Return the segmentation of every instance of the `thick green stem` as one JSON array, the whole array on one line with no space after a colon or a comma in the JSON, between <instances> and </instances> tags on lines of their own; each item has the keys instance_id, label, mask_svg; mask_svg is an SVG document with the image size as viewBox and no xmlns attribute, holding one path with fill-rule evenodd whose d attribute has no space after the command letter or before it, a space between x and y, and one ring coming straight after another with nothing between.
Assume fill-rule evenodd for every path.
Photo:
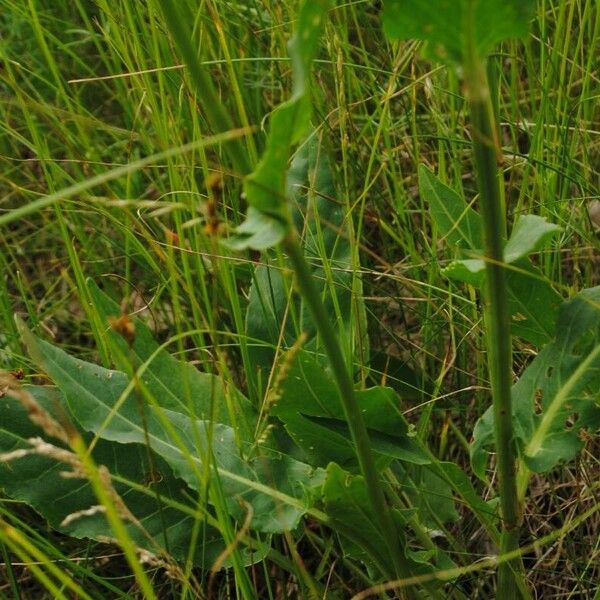
<instances>
[{"instance_id":1,"label":"thick green stem","mask_svg":"<svg viewBox=\"0 0 600 600\"><path fill-rule=\"evenodd\" d=\"M295 273L297 285L312 314L320 337L330 362L337 385L346 420L353 440L362 474L364 478L373 510L373 516L377 521L388 547L388 551L392 560L396 576L403 577L409 576L410 572L403 558L396 529L387 504L371 450L370 442L366 426L355 395L353 381L339 345L335 330L327 313L318 291L314 283L312 274L306 262L295 232L292 228L284 240L283 245Z\"/></svg>"},{"instance_id":2,"label":"thick green stem","mask_svg":"<svg viewBox=\"0 0 600 600\"><path fill-rule=\"evenodd\" d=\"M488 354L488 365L492 391L494 416L496 454L502 522L501 553L509 552L518 549L521 520L521 507L518 499L516 477L516 459L513 438L511 390L512 384L512 359L511 326L503 252L505 235L505 213L499 186L498 151L496 128L488 83L484 65L476 56L472 56L465 73L468 99L470 107L473 150L480 198L480 208L484 229L485 258L486 262L485 318ZM522 568L521 560L517 558L499 566L497 598L518 598Z\"/></svg>"}]
</instances>

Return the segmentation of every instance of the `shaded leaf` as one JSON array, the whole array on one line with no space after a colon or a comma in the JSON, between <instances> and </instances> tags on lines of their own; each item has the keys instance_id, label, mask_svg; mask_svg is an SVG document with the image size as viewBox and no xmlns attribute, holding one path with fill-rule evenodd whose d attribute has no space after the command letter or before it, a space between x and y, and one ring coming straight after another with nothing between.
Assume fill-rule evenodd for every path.
<instances>
[{"instance_id":1,"label":"shaded leaf","mask_svg":"<svg viewBox=\"0 0 600 600\"><path fill-rule=\"evenodd\" d=\"M430 464L423 466L395 463L391 465L392 470L396 473L404 491L410 496L413 504L418 510L421 523L433 530L439 529L441 525L457 520L456 505L462 505L473 513L486 530L491 539L495 542L499 542L498 521L498 514L481 497L474 487L471 480L463 468L454 463L446 462L433 459Z\"/></svg>"},{"instance_id":2,"label":"shaded leaf","mask_svg":"<svg viewBox=\"0 0 600 600\"><path fill-rule=\"evenodd\" d=\"M456 191L446 185L426 166L421 164L419 168L419 191L422 198L428 203L430 211L435 223L443 237L450 244L463 249L477 249L482 247L482 227L481 218L478 213L474 211Z\"/></svg>"},{"instance_id":3,"label":"shaded leaf","mask_svg":"<svg viewBox=\"0 0 600 600\"><path fill-rule=\"evenodd\" d=\"M345 233L346 227L343 207L338 200L329 159L319 140L313 135L296 153L288 174L288 197L292 200L293 216L297 229L303 232L303 249L315 282L321 294L327 310L333 317L338 309L340 316L336 324L338 331L346 331L348 339L352 338L353 313L352 308L352 250ZM255 345L251 357L256 369L262 371L265 378L272 366L278 343L285 350L293 345L303 332L308 338L307 348L317 351L316 329L311 315L302 298L290 293L291 279L285 276L281 267L265 254L264 263L255 269L246 316L246 333ZM364 303L360 302L359 307L365 333ZM354 286L361 284L359 280L354 280Z\"/></svg>"},{"instance_id":4,"label":"shaded leaf","mask_svg":"<svg viewBox=\"0 0 600 600\"><path fill-rule=\"evenodd\" d=\"M227 425L191 418L183 414L154 405L144 405L135 395L135 390L124 373L109 370L75 359L59 349L35 337L21 326L22 334L31 355L63 392L70 412L84 430L93 432L104 439L122 443L144 443L148 439L152 449L170 465L175 475L181 478L193 489L202 491L206 480L218 477L231 514L242 521L246 512L241 503L242 499L253 508L252 528L266 532L278 532L294 528L303 514L309 509L311 501L310 489L320 484L323 473L287 456L261 448L262 456L246 461L242 455L245 445L240 449L235 431Z\"/></svg>"},{"instance_id":5,"label":"shaded leaf","mask_svg":"<svg viewBox=\"0 0 600 600\"><path fill-rule=\"evenodd\" d=\"M327 477L323 486L323 499L326 511L342 539L342 546L347 554L370 565L374 564L384 573L391 570L385 541L378 529L377 522L373 520L372 509L363 477L346 472L335 463L331 463L327 468ZM446 566L452 566L452 562L442 551L426 552L414 552L407 547L404 535L400 533L398 540L401 550L405 556L405 565L414 575L428 573ZM411 518L415 513L414 509L402 510L394 509L391 515L398 524L398 532L405 531Z\"/></svg>"},{"instance_id":6,"label":"shaded leaf","mask_svg":"<svg viewBox=\"0 0 600 600\"><path fill-rule=\"evenodd\" d=\"M282 420L288 432L294 440L304 451L312 463L322 466L331 461L356 469L356 453L344 415L338 393L330 374L307 351L299 351L295 358L282 385L279 400L270 412ZM408 424L400 411L400 399L391 388L376 387L356 392L356 398L367 427L373 451L381 457L393 458L416 464L428 464L429 458L413 438ZM381 466L387 464L385 460L379 460Z\"/></svg>"},{"instance_id":7,"label":"shaded leaf","mask_svg":"<svg viewBox=\"0 0 600 600\"><path fill-rule=\"evenodd\" d=\"M562 298L550 284L539 269L533 266L527 258L514 264L515 269L507 269L506 273L509 308L512 316L511 329L513 334L534 343L538 348L551 341L554 336L559 308L562 302Z\"/></svg>"},{"instance_id":8,"label":"shaded leaf","mask_svg":"<svg viewBox=\"0 0 600 600\"><path fill-rule=\"evenodd\" d=\"M456 510L454 498L449 484L430 469L418 469L417 478L413 477L413 486L404 485L403 488L411 500L411 504L418 509L421 516L421 522L430 529L438 529L440 524L444 525L459 520L459 516Z\"/></svg>"},{"instance_id":9,"label":"shaded leaf","mask_svg":"<svg viewBox=\"0 0 600 600\"><path fill-rule=\"evenodd\" d=\"M184 560L188 557L195 520L195 508L190 503L194 494L180 479L176 479L167 463L159 456L153 455L151 464L146 448L139 444L122 445L100 440L95 444L92 456L95 462L106 466L113 476L113 486L142 525L145 531L128 521L125 522L129 535L136 545L154 553L165 551L174 558ZM69 469L66 465L46 456L29 455L7 463L0 462L0 488L11 498L25 502L46 518L52 527L72 537L98 539L109 536L110 528L103 513L84 514L66 524L62 524L67 516L87 510L99 503L88 481L61 477L60 473ZM43 436L40 431L30 420L26 411L18 401L6 396L0 400L1 419L0 432L0 454L29 448L28 439ZM203 517L198 515L201 522L194 559L197 564L209 570L225 547L220 532L203 521ZM46 411L59 417L66 413L62 395L55 387L24 387ZM251 553L242 550L247 565L257 560L265 553L255 551ZM91 441L89 434L83 438Z\"/></svg>"},{"instance_id":10,"label":"shaded leaf","mask_svg":"<svg viewBox=\"0 0 600 600\"><path fill-rule=\"evenodd\" d=\"M373 353L371 357L369 382L373 385L383 384L392 388L399 394L401 398L409 403L416 404L423 401L424 395L430 392L429 388L429 384L425 379L424 375L411 365L399 357L381 350Z\"/></svg>"},{"instance_id":11,"label":"shaded leaf","mask_svg":"<svg viewBox=\"0 0 600 600\"><path fill-rule=\"evenodd\" d=\"M499 541L500 537L497 527L498 517L497 513L482 498L475 489L471 480L465 472L463 468L454 463L441 461L431 467L440 478L447 482L452 488L454 493L458 498L460 502L476 515L479 520L485 527L487 532L495 542Z\"/></svg>"},{"instance_id":12,"label":"shaded leaf","mask_svg":"<svg viewBox=\"0 0 600 600\"><path fill-rule=\"evenodd\" d=\"M345 471L335 463L331 463L327 468L327 475L323 488L323 499L326 512L330 517L336 530L341 532L344 539L343 547L349 555L368 564L375 560L379 568L384 571L389 568L389 557L385 540L382 535L375 519L364 480L361 476L353 475Z\"/></svg>"},{"instance_id":13,"label":"shaded leaf","mask_svg":"<svg viewBox=\"0 0 600 600\"><path fill-rule=\"evenodd\" d=\"M538 472L548 471L560 463L571 460L584 445L585 430L595 431L600 425L600 409L598 405L600 384L600 288L596 287L582 292L561 307L556 332L556 339L542 350L525 371L512 389L514 428L521 456L530 470ZM493 412L489 409L476 424L471 451L471 458L474 470L483 479L487 460L486 449L493 444Z\"/></svg>"},{"instance_id":14,"label":"shaded leaf","mask_svg":"<svg viewBox=\"0 0 600 600\"><path fill-rule=\"evenodd\" d=\"M137 318L132 319L135 329L134 337L131 346L109 325L110 320L122 316L119 305L102 292L92 280L88 280L87 285L91 299L101 319L107 326L105 334L110 341L112 359L119 369L126 372L141 367L141 375L147 392L163 407L188 415L193 418L208 419L221 423L236 426L248 440L255 425L256 417L253 407L245 397L231 385L226 390L221 379L213 374L201 372L190 363L176 359L164 348L157 344L148 328L142 320Z\"/></svg>"}]
</instances>

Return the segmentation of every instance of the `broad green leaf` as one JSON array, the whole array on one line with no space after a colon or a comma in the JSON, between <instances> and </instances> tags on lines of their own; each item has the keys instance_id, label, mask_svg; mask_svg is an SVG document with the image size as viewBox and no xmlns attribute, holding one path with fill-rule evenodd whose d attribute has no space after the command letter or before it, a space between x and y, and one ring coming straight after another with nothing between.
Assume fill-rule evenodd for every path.
<instances>
[{"instance_id":1,"label":"broad green leaf","mask_svg":"<svg viewBox=\"0 0 600 600\"><path fill-rule=\"evenodd\" d=\"M446 185L429 169L424 165L419 166L419 191L422 198L428 203L430 211L436 225L443 237L449 244L457 246L461 249L477 249L482 247L482 230L481 217L465 201L456 191Z\"/></svg>"},{"instance_id":2,"label":"broad green leaf","mask_svg":"<svg viewBox=\"0 0 600 600\"><path fill-rule=\"evenodd\" d=\"M479 288L483 285L485 273L485 261L482 259L464 259L453 261L446 267L442 271L447 278L469 284Z\"/></svg>"},{"instance_id":3,"label":"broad green leaf","mask_svg":"<svg viewBox=\"0 0 600 600\"><path fill-rule=\"evenodd\" d=\"M323 498L326 511L330 517L335 529L341 534L342 546L347 554L370 565L374 563L384 574L387 566L389 571L389 557L384 540L373 516L364 479L360 476L348 473L335 463L331 463L327 468L327 477L323 486ZM400 534L398 541L401 549L406 558L406 564L414 575L428 573L452 564L441 550L430 553L414 553L407 547L404 535ZM405 531L415 510L392 510L392 517L398 522L398 532Z\"/></svg>"},{"instance_id":4,"label":"broad green leaf","mask_svg":"<svg viewBox=\"0 0 600 600\"><path fill-rule=\"evenodd\" d=\"M237 231L238 236L229 242L240 249L247 248L263 249L276 244L284 238L289 216L286 195L286 180L289 161L293 146L304 137L310 125L311 111L311 100L309 95L310 79L310 66L317 50L318 41L324 26L326 13L332 4L331 0L308 0L303 3L298 16L296 32L289 44L289 53L292 60L293 80L293 93L289 100L279 105L272 114L269 133L264 153L255 171L246 178L244 188L249 205L264 216L260 224L256 213L249 213L248 222L243 223Z\"/></svg>"},{"instance_id":5,"label":"broad green leaf","mask_svg":"<svg viewBox=\"0 0 600 600\"><path fill-rule=\"evenodd\" d=\"M515 263L542 249L557 233L561 231L561 227L555 224L549 223L545 218L534 215L524 215L516 221L504 251L505 257L505 263L510 264Z\"/></svg>"},{"instance_id":6,"label":"broad green leaf","mask_svg":"<svg viewBox=\"0 0 600 600\"><path fill-rule=\"evenodd\" d=\"M242 521L246 513L242 501L253 508L252 528L268 533L289 530L295 527L312 502L311 490L320 484L324 473L279 453L260 448L261 455L246 461L238 449L235 431L227 425L191 418L180 413L153 405L144 405L137 396L125 373L105 369L73 358L61 350L37 338L21 326L22 334L31 355L63 392L70 412L84 430L93 432L104 439L122 443L145 443L148 439L152 449L168 463L176 476L181 478L193 489L201 491L207 479L218 477L231 514Z\"/></svg>"},{"instance_id":7,"label":"broad green leaf","mask_svg":"<svg viewBox=\"0 0 600 600\"><path fill-rule=\"evenodd\" d=\"M335 529L341 532L344 539L344 548L347 553L355 558L369 563L374 559L378 567L384 571L389 563L389 555L386 548L386 544L375 519L372 510L364 480L361 476L353 475L345 471L335 463L330 463L327 469L327 475L323 488L323 497L325 509L332 521Z\"/></svg>"},{"instance_id":8,"label":"broad green leaf","mask_svg":"<svg viewBox=\"0 0 600 600\"><path fill-rule=\"evenodd\" d=\"M499 542L500 536L497 529L498 515L481 496L475 489L471 480L463 468L454 463L440 461L430 467L439 478L447 482L452 489L458 501L476 515L481 524L485 527L488 534L494 542Z\"/></svg>"},{"instance_id":9,"label":"broad green leaf","mask_svg":"<svg viewBox=\"0 0 600 600\"><path fill-rule=\"evenodd\" d=\"M467 28L471 27L475 48L479 56L485 58L501 41L509 39L523 38L527 35L529 20L532 18L536 0L386 0L384 4L383 19L385 33L391 39L415 39L428 41L428 55L449 64L461 65L465 61L470 34Z\"/></svg>"},{"instance_id":10,"label":"broad green leaf","mask_svg":"<svg viewBox=\"0 0 600 600\"><path fill-rule=\"evenodd\" d=\"M505 247L505 262L513 267L506 269L509 308L512 318L512 334L527 340L539 347L551 340L554 334L556 319L562 298L552 287L541 271L533 266L528 258L529 254L539 251L561 229L557 225L549 223L543 218L527 214L518 220ZM424 200L428 202L434 222L447 242L456 247L461 258L451 262L441 272L448 278L482 288L485 277L485 260L473 256L481 256L482 230L481 218L456 192L444 184L427 167L421 166L419 172L420 192ZM541 312L539 306L547 307Z\"/></svg>"},{"instance_id":11,"label":"broad green leaf","mask_svg":"<svg viewBox=\"0 0 600 600\"><path fill-rule=\"evenodd\" d=\"M150 464L147 449L139 444L122 445L100 440L94 447L92 456L97 464L105 465L114 477L113 486L146 531L126 520L128 533L136 545L155 553L165 552L177 559L182 560L187 557L192 541L195 508L190 504L194 494L180 479L176 479L167 463L160 456L154 455ZM8 462L0 462L0 487L8 497L28 503L47 520L53 528L76 538L102 539L110 536L110 529L103 513L82 514L77 518L63 524L66 517L89 509L99 504L87 480L62 478L60 473L69 470L68 466L49 457L33 454ZM26 411L18 400L6 396L0 400L0 454L31 448L28 439L45 436L30 420ZM225 547L220 533L204 521L200 526L197 549L194 554L195 562L206 569L211 567ZM54 387L24 387L46 411L58 417L66 414L62 394ZM263 553L254 550L254 554L244 551L247 565ZM91 441L89 434L83 438ZM55 440L46 440L55 445Z\"/></svg>"},{"instance_id":12,"label":"broad green leaf","mask_svg":"<svg viewBox=\"0 0 600 600\"><path fill-rule=\"evenodd\" d=\"M245 220L236 230L235 235L227 239L224 244L234 250L243 250L248 248L261 251L276 245L285 237L286 227L283 221L260 211L252 206L250 206Z\"/></svg>"},{"instance_id":13,"label":"broad green leaf","mask_svg":"<svg viewBox=\"0 0 600 600\"><path fill-rule=\"evenodd\" d=\"M586 430L595 431L600 425L600 326L600 286L582 292L561 307L558 320L555 340L544 348L524 372L512 389L514 427L521 457L531 471L546 472L562 462L572 460L584 444ZM486 449L493 444L493 412L489 409L476 424L471 451L471 457L474 471L483 478L487 461Z\"/></svg>"},{"instance_id":14,"label":"broad green leaf","mask_svg":"<svg viewBox=\"0 0 600 600\"><path fill-rule=\"evenodd\" d=\"M288 198L292 200L293 219L298 230L303 232L303 245L305 256L329 313L336 316L335 306L339 309L338 330L346 330L347 337L351 338L353 321L352 290L353 281L351 248L346 235L346 216L338 197L329 159L323 146L314 135L298 149L290 167L288 178ZM262 371L265 379L272 367L276 348L279 343L283 350L291 347L303 332L308 338L307 348L317 350L316 330L309 311L301 298L290 293L291 280L285 277L280 265L265 253L264 263L255 269L246 316L246 333L255 345L251 357L256 369ZM364 305L361 301L358 311L364 311ZM327 272L331 273L331 279L327 282ZM325 260L329 268L325 269Z\"/></svg>"},{"instance_id":15,"label":"broad green leaf","mask_svg":"<svg viewBox=\"0 0 600 600\"><path fill-rule=\"evenodd\" d=\"M334 461L349 468L356 467L356 454L344 416L343 410L333 379L309 352L300 351L296 356L281 387L280 397L270 413L282 420L289 434L308 456L311 464L322 466ZM427 464L429 459L412 436L409 427L400 410L400 399L392 389L383 387L376 387L356 392L357 401L361 409L368 431L373 451L385 460L380 460L381 466L393 458L416 464Z\"/></svg>"},{"instance_id":16,"label":"broad green leaf","mask_svg":"<svg viewBox=\"0 0 600 600\"><path fill-rule=\"evenodd\" d=\"M506 268L507 289L510 313L512 318L511 325L512 334L527 340L539 347L550 341L554 335L558 310L563 298L554 289L539 269L533 266L528 258L523 258L514 263L511 268ZM443 270L444 275L451 279L467 283L478 288L483 287L485 271L485 264L483 260L475 259L454 261Z\"/></svg>"},{"instance_id":17,"label":"broad green leaf","mask_svg":"<svg viewBox=\"0 0 600 600\"><path fill-rule=\"evenodd\" d=\"M300 333L295 326L293 312L289 313L289 306L291 302L297 305L297 300L292 300L289 288L278 264L268 264L274 259L265 254L263 263L255 268L252 277L245 325L249 343L252 347L250 357L256 372L261 373L265 382L272 367L277 347L279 343L283 349L290 348L298 338Z\"/></svg>"},{"instance_id":18,"label":"broad green leaf","mask_svg":"<svg viewBox=\"0 0 600 600\"><path fill-rule=\"evenodd\" d=\"M421 522L430 529L434 530L439 528L439 526L460 520L456 509L455 502L449 483L438 476L432 469L426 468L415 469L416 473L411 478L411 484L404 483L403 490L411 500L411 504L416 508L421 516Z\"/></svg>"},{"instance_id":19,"label":"broad green leaf","mask_svg":"<svg viewBox=\"0 0 600 600\"><path fill-rule=\"evenodd\" d=\"M220 378L212 374L200 372L192 364L176 359L155 342L150 331L141 319L133 319L135 331L131 348L124 339L109 326L110 319L121 317L120 306L102 292L94 282L90 280L87 283L91 299L101 319L106 325L105 334L111 343L113 361L121 371L141 368L143 381L147 391L161 407L185 414L193 418L206 419L238 427L244 438L249 439L254 428L256 417L250 403L238 390L231 386L226 390Z\"/></svg>"},{"instance_id":20,"label":"broad green leaf","mask_svg":"<svg viewBox=\"0 0 600 600\"><path fill-rule=\"evenodd\" d=\"M434 530L447 523L457 520L456 506L463 506L473 513L484 527L487 533L493 541L499 542L499 533L497 528L498 516L497 512L489 506L475 489L471 480L464 469L453 463L432 459L430 464L423 466L395 462L390 466L397 476L402 488L412 500L412 504L418 509L421 523Z\"/></svg>"},{"instance_id":21,"label":"broad green leaf","mask_svg":"<svg viewBox=\"0 0 600 600\"><path fill-rule=\"evenodd\" d=\"M545 220L547 219L534 215L525 215L517 221L504 250L504 263L510 265L526 259L529 255L538 251L547 244L550 240L562 228ZM482 285L485 271L485 263L483 259L466 259L454 261L443 270L444 274L449 278L471 284L478 287Z\"/></svg>"},{"instance_id":22,"label":"broad green leaf","mask_svg":"<svg viewBox=\"0 0 600 600\"><path fill-rule=\"evenodd\" d=\"M334 418L313 417L298 413L284 418L285 428L292 438L305 452L309 463L320 467L331 461L338 462L347 469L355 470L359 467L356 462L356 451L351 439L351 435L345 420L341 417ZM379 468L383 469L392 459L396 459L415 464L426 464L430 461L428 457L408 434L386 434L373 429L368 430L371 448L376 455L376 460ZM357 392L358 400L365 400L361 392Z\"/></svg>"},{"instance_id":23,"label":"broad green leaf","mask_svg":"<svg viewBox=\"0 0 600 600\"><path fill-rule=\"evenodd\" d=\"M506 273L509 306L512 317L511 329L513 335L518 336L531 342L538 348L551 341L554 336L559 309L563 299L554 289L538 268L534 267L528 259L524 259L514 264L515 269L508 269Z\"/></svg>"}]
</instances>

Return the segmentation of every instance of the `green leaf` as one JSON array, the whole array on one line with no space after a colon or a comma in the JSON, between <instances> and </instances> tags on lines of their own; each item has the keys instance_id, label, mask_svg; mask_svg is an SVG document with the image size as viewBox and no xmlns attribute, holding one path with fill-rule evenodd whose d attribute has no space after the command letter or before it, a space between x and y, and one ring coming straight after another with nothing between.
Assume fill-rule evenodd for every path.
<instances>
[{"instance_id":1,"label":"green leaf","mask_svg":"<svg viewBox=\"0 0 600 600\"><path fill-rule=\"evenodd\" d=\"M374 518L364 479L360 476L354 476L344 470L335 463L331 463L327 468L327 475L323 488L323 497L325 509L331 519L334 529L342 533L344 540L343 546L346 553L351 556L366 563L370 563L374 560L379 568L385 572L386 567L389 563L389 555L386 549L386 543Z\"/></svg>"},{"instance_id":2,"label":"green leaf","mask_svg":"<svg viewBox=\"0 0 600 600\"><path fill-rule=\"evenodd\" d=\"M430 469L418 469L418 476L412 478L413 485L406 485L402 486L411 500L411 505L418 509L421 516L421 522L430 529L438 529L440 524L445 524L458 521L460 517L456 511L454 498L449 484Z\"/></svg>"},{"instance_id":3,"label":"green leaf","mask_svg":"<svg viewBox=\"0 0 600 600\"><path fill-rule=\"evenodd\" d=\"M234 250L243 250L248 248L261 251L274 246L281 242L285 236L286 232L286 227L283 221L268 214L261 212L252 206L250 206L245 220L240 226L236 228L236 234L223 241L225 245Z\"/></svg>"},{"instance_id":4,"label":"green leaf","mask_svg":"<svg viewBox=\"0 0 600 600\"><path fill-rule=\"evenodd\" d=\"M271 265L271 257L265 254L264 263L256 267L253 272L245 323L246 333L252 346L250 357L254 370L261 373L265 381L272 367L276 349L279 343L284 349L292 347L300 334L295 325L293 313L289 313L290 302L298 305L297 299L291 300L291 295L283 273L277 264Z\"/></svg>"},{"instance_id":5,"label":"green leaf","mask_svg":"<svg viewBox=\"0 0 600 600\"><path fill-rule=\"evenodd\" d=\"M303 138L310 124L311 112L311 102L308 94L310 73L310 66L317 49L317 44L324 25L325 15L332 4L331 0L311 0L303 3L298 16L296 32L289 45L289 52L292 62L294 85L293 93L290 99L279 106L272 114L270 129L264 154L255 171L246 178L244 188L250 206L285 223L287 219L286 196L286 175L292 147Z\"/></svg>"},{"instance_id":6,"label":"green leaf","mask_svg":"<svg viewBox=\"0 0 600 600\"><path fill-rule=\"evenodd\" d=\"M512 318L511 327L512 334L527 340L539 347L551 340L554 334L559 307L563 299L556 291L538 268L534 267L528 259L524 258L514 263L511 268L506 268L507 288L510 314ZM448 278L470 284L477 288L481 288L484 284L485 264L483 260L475 259L468 259L452 262L442 271Z\"/></svg>"},{"instance_id":7,"label":"green leaf","mask_svg":"<svg viewBox=\"0 0 600 600\"><path fill-rule=\"evenodd\" d=\"M288 175L288 196L292 201L294 222L298 230L303 231L303 248L315 282L321 293L327 309L332 316L339 310L338 330L346 332L348 339L352 338L353 313L352 298L352 249L345 233L346 227L346 216L342 204L337 200L338 194L334 181L330 162L324 147L314 135L300 147L293 160ZM264 263L255 268L246 317L246 333L255 345L251 357L256 370L262 370L265 379L272 366L278 343L283 350L290 348L303 332L308 338L307 348L317 351L316 329L309 311L302 298L290 293L290 284L278 263L273 263L272 258L265 254ZM354 303L359 305L359 311L364 311L364 303ZM360 320L366 320L363 313Z\"/></svg>"},{"instance_id":8,"label":"green leaf","mask_svg":"<svg viewBox=\"0 0 600 600\"><path fill-rule=\"evenodd\" d=\"M136 545L155 553L164 551L178 560L184 560L189 552L195 520L195 507L189 504L194 494L180 479L176 479L167 463L159 456L153 455L151 464L146 448L139 444L122 445L100 440L94 446L92 457L97 464L105 465L113 475L113 485L150 538L137 526L126 520L127 532ZM27 503L48 520L52 527L72 537L98 539L109 536L110 529L103 513L82 514L77 518L63 525L66 517L89 509L99 503L90 485L86 480L61 477L60 473L69 470L67 465L47 456L31 454L10 462L0 462L0 487L8 497ZM28 439L38 437L45 437L30 420L26 411L18 401L6 396L0 400L2 418L0 428L0 454L31 448ZM199 514L201 524L194 559L196 563L206 569L211 567L225 547L219 531L205 522ZM26 386L25 390L51 415L64 418L66 407L61 393L55 388ZM262 553L244 551L246 564L253 564ZM88 435L83 438L89 443L92 437ZM45 439L54 444L55 440Z\"/></svg>"},{"instance_id":9,"label":"green leaf","mask_svg":"<svg viewBox=\"0 0 600 600\"><path fill-rule=\"evenodd\" d=\"M556 319L562 298L552 287L540 270L534 267L528 259L529 255L542 249L561 228L557 225L549 223L543 218L533 215L525 215L517 221L505 248L505 262L514 268L506 268L509 308L512 318L512 334L527 340L539 347L551 340L554 334ZM441 271L447 278L482 288L485 278L485 261L481 258L472 257L484 254L479 248L482 240L482 228L481 219L456 192L441 182L438 177L421 164L419 174L420 194L428 202L433 219L444 238L458 249L459 255L465 257L451 262Z\"/></svg>"},{"instance_id":10,"label":"green leaf","mask_svg":"<svg viewBox=\"0 0 600 600\"><path fill-rule=\"evenodd\" d=\"M533 472L546 472L562 462L572 460L584 445L585 430L594 431L600 426L600 409L598 405L600 384L600 286L582 292L561 307L558 320L555 340L543 349L525 371L512 389L514 426L521 457ZM487 460L486 448L493 444L493 412L489 409L476 424L471 451L471 458L474 470L480 477L484 477Z\"/></svg>"},{"instance_id":11,"label":"green leaf","mask_svg":"<svg viewBox=\"0 0 600 600\"><path fill-rule=\"evenodd\" d=\"M463 468L454 463L440 461L431 468L439 478L447 482L452 488L459 501L475 514L479 520L485 527L487 532L495 542L499 542L500 536L496 526L498 521L498 515L481 496L475 489L471 480Z\"/></svg>"},{"instance_id":12,"label":"green leaf","mask_svg":"<svg viewBox=\"0 0 600 600\"><path fill-rule=\"evenodd\" d=\"M507 269L506 273L509 308L512 318L511 328L512 334L532 342L538 348L551 341L554 336L559 309L563 299L550 284L539 269L533 266L527 258L514 264L515 269Z\"/></svg>"},{"instance_id":13,"label":"green leaf","mask_svg":"<svg viewBox=\"0 0 600 600\"><path fill-rule=\"evenodd\" d=\"M517 262L542 249L554 237L556 233L561 231L561 227L555 224L549 223L545 218L534 215L523 215L515 224L504 250L504 259L507 264L512 264Z\"/></svg>"},{"instance_id":14,"label":"green leaf","mask_svg":"<svg viewBox=\"0 0 600 600\"><path fill-rule=\"evenodd\" d=\"M212 374L201 372L188 362L177 360L163 347L157 344L148 328L140 318L131 319L136 330L131 347L109 324L111 319L120 317L122 313L119 305L102 292L92 280L88 280L87 285L90 296L102 322L106 324L105 335L110 342L109 346L114 364L122 371L127 372L141 367L141 375L147 392L162 407L182 413L194 418L207 419L237 427L245 439L249 439L256 423L256 415L250 402L232 385L225 389L222 379Z\"/></svg>"},{"instance_id":15,"label":"green leaf","mask_svg":"<svg viewBox=\"0 0 600 600\"><path fill-rule=\"evenodd\" d=\"M311 464L322 466L334 461L350 468L356 468L356 453L333 380L327 371L307 351L299 351L296 356L281 387L279 400L271 409L271 413L282 421L291 437L306 454ZM383 466L393 458L416 464L427 464L430 460L413 438L408 424L400 411L400 399L391 388L375 387L355 393L368 430L373 451L385 460L378 461Z\"/></svg>"},{"instance_id":16,"label":"green leaf","mask_svg":"<svg viewBox=\"0 0 600 600\"><path fill-rule=\"evenodd\" d=\"M484 527L493 541L499 542L499 533L497 528L498 514L482 499L464 469L453 463L434 460L428 465L423 466L395 463L391 465L407 495L411 498L412 503L418 510L421 523L434 530L439 529L441 525L457 520L456 505L462 505L473 513Z\"/></svg>"},{"instance_id":17,"label":"green leaf","mask_svg":"<svg viewBox=\"0 0 600 600\"><path fill-rule=\"evenodd\" d=\"M390 570L389 559L385 541L381 534L376 521L372 517L372 511L363 477L348 473L335 463L330 463L327 468L327 477L323 486L323 498L325 509L331 520L333 526L340 534L343 548L346 554L369 565L375 566L384 573ZM398 541L406 558L405 563L413 575L430 573L441 568L445 565L449 567L453 566L447 555L439 550L431 552L414 552L407 547L404 535L400 533ZM398 532L406 530L409 522L415 512L413 509L403 510L394 509L391 514L398 525Z\"/></svg>"},{"instance_id":18,"label":"green leaf","mask_svg":"<svg viewBox=\"0 0 600 600\"><path fill-rule=\"evenodd\" d=\"M534 215L525 215L518 220L514 226L513 230L504 250L504 263L510 265L526 259L529 255L538 251L546 245L550 240L561 228L557 225L547 222L545 218ZM485 263L483 259L465 259L451 262L443 271L446 276L452 279L464 282L478 287L482 285L485 271Z\"/></svg>"},{"instance_id":19,"label":"green leaf","mask_svg":"<svg viewBox=\"0 0 600 600\"><path fill-rule=\"evenodd\" d=\"M419 166L419 189L422 199L428 203L431 214L437 227L445 240L450 244L463 249L475 250L482 247L482 228L481 217L465 201L456 191L446 185L429 169L424 165Z\"/></svg>"},{"instance_id":20,"label":"green leaf","mask_svg":"<svg viewBox=\"0 0 600 600\"><path fill-rule=\"evenodd\" d=\"M466 259L453 261L441 271L447 278L472 285L477 288L481 288L484 282L485 270L485 262L481 259Z\"/></svg>"},{"instance_id":21,"label":"green leaf","mask_svg":"<svg viewBox=\"0 0 600 600\"><path fill-rule=\"evenodd\" d=\"M176 475L181 478L193 489L201 491L207 478L218 477L230 514L243 521L246 511L241 504L242 500L253 508L252 528L268 533L285 531L294 528L303 514L311 507L312 497L310 490L321 484L323 473L280 453L261 448L262 455L247 461L242 456L242 450L250 450L243 444L239 450L236 432L227 425L191 418L183 414L154 405L145 405L135 394L135 390L124 373L109 370L78 360L34 336L21 325L21 331L31 356L58 386L64 394L70 412L84 430L93 432L104 439L122 443L145 443L148 439L152 449L168 463Z\"/></svg>"},{"instance_id":22,"label":"green leaf","mask_svg":"<svg viewBox=\"0 0 600 600\"><path fill-rule=\"evenodd\" d=\"M428 55L449 64L461 65L466 59L469 34L468 27L472 22L475 49L480 57L484 58L501 42L508 39L524 38L528 33L528 25L535 8L535 0L387 0L384 4L383 19L385 33L391 39L415 39L428 41Z\"/></svg>"}]
</instances>

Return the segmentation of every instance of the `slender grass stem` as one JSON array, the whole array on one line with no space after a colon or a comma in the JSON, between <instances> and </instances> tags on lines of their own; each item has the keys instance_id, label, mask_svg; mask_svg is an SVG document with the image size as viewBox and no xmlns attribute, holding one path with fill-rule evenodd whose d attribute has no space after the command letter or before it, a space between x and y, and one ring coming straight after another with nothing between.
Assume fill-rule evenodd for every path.
<instances>
[{"instance_id":1,"label":"slender grass stem","mask_svg":"<svg viewBox=\"0 0 600 600\"><path fill-rule=\"evenodd\" d=\"M173 0L168 0L160 4L164 16L173 37L188 67L191 80L197 94L202 101L202 107L209 125L214 131L220 133L234 129L233 122L222 101L217 94L210 76L198 57L197 49L193 47L192 39L185 16L182 14L183 6ZM238 139L228 145L226 150L233 167L241 174L248 174L251 170L251 166L247 151Z\"/></svg>"},{"instance_id":2,"label":"slender grass stem","mask_svg":"<svg viewBox=\"0 0 600 600\"><path fill-rule=\"evenodd\" d=\"M0 550L6 571L7 575L6 576L10 584L11 592L13 596L14 600L21 600L21 595L19 589L18 581L14 570L12 564L11 558L4 543L0 541Z\"/></svg>"}]
</instances>

